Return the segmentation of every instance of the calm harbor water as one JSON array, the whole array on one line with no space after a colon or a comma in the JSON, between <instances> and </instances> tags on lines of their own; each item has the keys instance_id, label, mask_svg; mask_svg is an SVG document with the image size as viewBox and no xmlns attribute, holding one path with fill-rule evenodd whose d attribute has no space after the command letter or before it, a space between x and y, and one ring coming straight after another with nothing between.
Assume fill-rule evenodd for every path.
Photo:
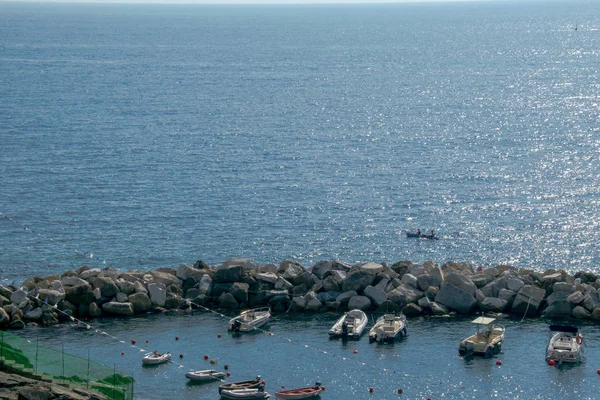
<instances>
[{"instance_id":1,"label":"calm harbor water","mask_svg":"<svg viewBox=\"0 0 600 400\"><path fill-rule=\"evenodd\" d=\"M600 272L597 244L600 237L598 195L600 128L600 3L591 1L435 3L431 4L284 6L208 6L0 3L0 283L4 284L35 275L57 274L80 266L146 269L205 261L212 265L232 257L246 257L260 264L295 259L308 266L319 260L336 258L345 261L466 261L491 266L502 263L539 270L554 268ZM187 368L204 368L203 353L229 364L234 377L245 378L261 373L269 388L304 386L319 378L327 388L324 398L395 398L398 386L404 389L403 398L593 398L598 391L596 325L583 325L588 342L588 363L574 368L549 368L543 361L547 322L509 321L502 367L489 360L465 361L457 356L457 341L472 331L468 320L411 319L409 339L391 346L370 345L366 339L350 344L328 340L326 332L336 315L275 318L268 329L277 335L247 335L237 339L225 333L225 320L210 313L93 322L122 340L150 338L153 347L185 356L181 363L141 370L138 351L94 331L74 332L65 326L19 332L57 346L69 339L69 352L86 355L136 376L136 398L215 398L215 386L188 386L183 375ZM407 240L405 230L434 228L443 238L438 241Z\"/></svg>"},{"instance_id":2,"label":"calm harbor water","mask_svg":"<svg viewBox=\"0 0 600 400\"><path fill-rule=\"evenodd\" d=\"M160 315L144 318L93 321L94 329L86 330L74 329L67 325L45 328L26 329L18 334L60 350L65 337L70 337L64 351L86 358L89 350L92 359L135 377L135 399L213 399L218 398L218 383L193 385L184 376L189 369L216 369L224 371L224 364L228 365L232 380L245 380L261 375L266 384L266 390L272 394L283 386L289 388L309 386L319 379L326 388L321 399L437 399L444 398L479 399L483 398L522 399L544 399L557 398L594 399L600 389L600 378L595 372L600 367L599 326L590 322L580 326L585 338L587 360L579 366L548 366L545 361L545 348L548 338L548 324L544 321L500 320L507 330L502 352L491 359L476 358L468 361L458 355L458 342L475 331L470 318L421 318L408 320L408 338L393 344L369 343L367 335L356 341L330 340L327 332L338 316L332 313L319 315L282 315L274 318L265 329L274 334L254 333L235 336L227 332L227 319L207 312L196 312L190 315ZM142 350L170 352L174 355L173 363L145 369L141 366ZM215 366L204 360L204 354L217 361ZM131 345L131 339L136 339L136 346ZM404 389L400 396L397 392L398 388Z\"/></svg>"}]
</instances>

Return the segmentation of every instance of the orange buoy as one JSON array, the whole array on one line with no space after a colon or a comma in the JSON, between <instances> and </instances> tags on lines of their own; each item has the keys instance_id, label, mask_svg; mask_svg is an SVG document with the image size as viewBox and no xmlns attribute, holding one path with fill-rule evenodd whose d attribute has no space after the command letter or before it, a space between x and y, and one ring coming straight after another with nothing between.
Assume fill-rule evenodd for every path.
<instances>
[{"instance_id":1,"label":"orange buoy","mask_svg":"<svg viewBox=\"0 0 600 400\"><path fill-rule=\"evenodd\" d=\"M369 389L370 394L371 392L372 394L374 390L371 386Z\"/></svg>"},{"instance_id":2,"label":"orange buoy","mask_svg":"<svg viewBox=\"0 0 600 400\"><path fill-rule=\"evenodd\" d=\"M204 355L204 360L208 360L209 359L208 355Z\"/></svg>"},{"instance_id":3,"label":"orange buoy","mask_svg":"<svg viewBox=\"0 0 600 400\"><path fill-rule=\"evenodd\" d=\"M227 377L230 377L231 375L230 371L229 373L228 371L226 374Z\"/></svg>"},{"instance_id":4,"label":"orange buoy","mask_svg":"<svg viewBox=\"0 0 600 400\"><path fill-rule=\"evenodd\" d=\"M358 352L357 348L356 350L355 348L353 351L354 354L357 354Z\"/></svg>"},{"instance_id":5,"label":"orange buoy","mask_svg":"<svg viewBox=\"0 0 600 400\"><path fill-rule=\"evenodd\" d=\"M404 389L401 388L397 389L397 393L400 394L404 393L403 392L403 390Z\"/></svg>"},{"instance_id":6,"label":"orange buoy","mask_svg":"<svg viewBox=\"0 0 600 400\"><path fill-rule=\"evenodd\" d=\"M548 361L548 365L553 366L555 365L555 361L551 359Z\"/></svg>"},{"instance_id":7,"label":"orange buoy","mask_svg":"<svg viewBox=\"0 0 600 400\"><path fill-rule=\"evenodd\" d=\"M175 340L179 340L179 336L175 336Z\"/></svg>"},{"instance_id":8,"label":"orange buoy","mask_svg":"<svg viewBox=\"0 0 600 400\"><path fill-rule=\"evenodd\" d=\"M218 362L214 359L211 359L210 362L210 364L215 364Z\"/></svg>"},{"instance_id":9,"label":"orange buoy","mask_svg":"<svg viewBox=\"0 0 600 400\"><path fill-rule=\"evenodd\" d=\"M503 365L502 364L501 360L497 360L496 363L497 366Z\"/></svg>"},{"instance_id":10,"label":"orange buoy","mask_svg":"<svg viewBox=\"0 0 600 400\"><path fill-rule=\"evenodd\" d=\"M131 341L132 345L135 345L136 343L135 339L132 339Z\"/></svg>"}]
</instances>

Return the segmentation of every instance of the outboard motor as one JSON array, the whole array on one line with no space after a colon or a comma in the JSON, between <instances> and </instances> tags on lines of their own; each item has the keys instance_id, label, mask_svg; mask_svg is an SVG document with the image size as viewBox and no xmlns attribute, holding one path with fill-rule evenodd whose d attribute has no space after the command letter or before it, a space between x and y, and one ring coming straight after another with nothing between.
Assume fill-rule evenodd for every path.
<instances>
[{"instance_id":1,"label":"outboard motor","mask_svg":"<svg viewBox=\"0 0 600 400\"><path fill-rule=\"evenodd\" d=\"M344 321L342 324L341 329L342 327L342 336L347 336L348 334L348 324Z\"/></svg>"},{"instance_id":2,"label":"outboard motor","mask_svg":"<svg viewBox=\"0 0 600 400\"><path fill-rule=\"evenodd\" d=\"M237 332L239 332L240 331L241 323L239 320L236 320L233 325L233 330Z\"/></svg>"}]
</instances>

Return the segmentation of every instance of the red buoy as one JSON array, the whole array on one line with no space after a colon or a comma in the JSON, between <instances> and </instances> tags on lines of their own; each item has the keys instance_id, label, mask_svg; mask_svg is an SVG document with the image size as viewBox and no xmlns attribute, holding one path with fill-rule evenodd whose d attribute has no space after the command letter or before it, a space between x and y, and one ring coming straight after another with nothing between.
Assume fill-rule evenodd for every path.
<instances>
[{"instance_id":1,"label":"red buoy","mask_svg":"<svg viewBox=\"0 0 600 400\"><path fill-rule=\"evenodd\" d=\"M267 383L263 380L262 382L261 380L261 384L264 385Z\"/></svg>"},{"instance_id":2,"label":"red buoy","mask_svg":"<svg viewBox=\"0 0 600 400\"><path fill-rule=\"evenodd\" d=\"M218 334L218 338L221 338L221 334Z\"/></svg>"},{"instance_id":3,"label":"red buoy","mask_svg":"<svg viewBox=\"0 0 600 400\"><path fill-rule=\"evenodd\" d=\"M144 341L147 343L149 343L149 340Z\"/></svg>"},{"instance_id":4,"label":"red buoy","mask_svg":"<svg viewBox=\"0 0 600 400\"><path fill-rule=\"evenodd\" d=\"M503 365L502 364L501 360L497 360L496 363L497 366Z\"/></svg>"},{"instance_id":5,"label":"red buoy","mask_svg":"<svg viewBox=\"0 0 600 400\"><path fill-rule=\"evenodd\" d=\"M225 364L224 367L225 370L229 369L228 368L228 364Z\"/></svg>"},{"instance_id":6,"label":"red buoy","mask_svg":"<svg viewBox=\"0 0 600 400\"><path fill-rule=\"evenodd\" d=\"M397 391L398 394L402 394L403 393L403 389L401 388L400 387Z\"/></svg>"},{"instance_id":7,"label":"red buoy","mask_svg":"<svg viewBox=\"0 0 600 400\"><path fill-rule=\"evenodd\" d=\"M230 371L229 373L228 371L226 374L227 377L230 377L231 375Z\"/></svg>"},{"instance_id":8,"label":"red buoy","mask_svg":"<svg viewBox=\"0 0 600 400\"><path fill-rule=\"evenodd\" d=\"M371 392L372 394L374 390L371 386L369 389L370 394Z\"/></svg>"},{"instance_id":9,"label":"red buoy","mask_svg":"<svg viewBox=\"0 0 600 400\"><path fill-rule=\"evenodd\" d=\"M280 387L283 389L286 387L283 385Z\"/></svg>"},{"instance_id":10,"label":"red buoy","mask_svg":"<svg viewBox=\"0 0 600 400\"><path fill-rule=\"evenodd\" d=\"M357 354L358 352L357 348L356 350L355 348L353 351L354 354Z\"/></svg>"},{"instance_id":11,"label":"red buoy","mask_svg":"<svg viewBox=\"0 0 600 400\"><path fill-rule=\"evenodd\" d=\"M122 357L124 354L124 352L121 352Z\"/></svg>"},{"instance_id":12,"label":"red buoy","mask_svg":"<svg viewBox=\"0 0 600 400\"><path fill-rule=\"evenodd\" d=\"M136 342L133 338L131 341L132 345L135 345L136 343Z\"/></svg>"},{"instance_id":13,"label":"red buoy","mask_svg":"<svg viewBox=\"0 0 600 400\"><path fill-rule=\"evenodd\" d=\"M548 365L553 366L555 365L555 361L551 359L551 360L548 361Z\"/></svg>"},{"instance_id":14,"label":"red buoy","mask_svg":"<svg viewBox=\"0 0 600 400\"><path fill-rule=\"evenodd\" d=\"M598 369L597 372L598 375L600 375L600 369Z\"/></svg>"},{"instance_id":15,"label":"red buoy","mask_svg":"<svg viewBox=\"0 0 600 400\"><path fill-rule=\"evenodd\" d=\"M208 360L209 359L208 355L204 355L204 360Z\"/></svg>"},{"instance_id":16,"label":"red buoy","mask_svg":"<svg viewBox=\"0 0 600 400\"><path fill-rule=\"evenodd\" d=\"M175 336L175 340L179 340L179 336Z\"/></svg>"}]
</instances>

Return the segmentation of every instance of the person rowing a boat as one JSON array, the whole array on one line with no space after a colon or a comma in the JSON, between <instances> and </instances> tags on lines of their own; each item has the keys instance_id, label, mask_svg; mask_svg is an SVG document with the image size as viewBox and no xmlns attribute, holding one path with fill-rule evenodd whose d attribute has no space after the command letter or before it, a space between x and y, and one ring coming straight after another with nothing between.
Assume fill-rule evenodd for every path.
<instances>
[{"instance_id":1,"label":"person rowing a boat","mask_svg":"<svg viewBox=\"0 0 600 400\"><path fill-rule=\"evenodd\" d=\"M421 236L421 229L419 229L421 228L417 229L416 234L417 232L417 235Z\"/></svg>"}]
</instances>

